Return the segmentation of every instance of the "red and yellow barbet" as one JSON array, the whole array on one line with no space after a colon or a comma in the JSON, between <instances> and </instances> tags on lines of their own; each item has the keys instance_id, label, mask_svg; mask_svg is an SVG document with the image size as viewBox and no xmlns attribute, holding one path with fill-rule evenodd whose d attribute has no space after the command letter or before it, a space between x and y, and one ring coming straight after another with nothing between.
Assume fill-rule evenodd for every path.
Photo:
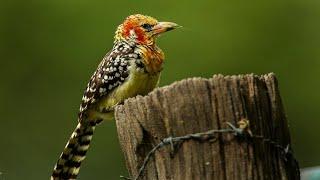
<instances>
[{"instance_id":1,"label":"red and yellow barbet","mask_svg":"<svg viewBox=\"0 0 320 180\"><path fill-rule=\"evenodd\" d=\"M150 16L146 16L139 14L128 16L125 20L117 29L113 48L103 59L94 73L91 78L84 93L80 107L78 118L79 123L71 136L54 168L51 179L55 180L60 179L76 179L80 168L81 162L84 160L95 129L96 125L105 120L109 120L113 119L113 115L114 107L129 97L133 97L139 94L144 95L153 90L158 84L164 58L164 54L160 48L156 46L156 39L160 34L179 27L177 24L170 22L159 22Z\"/></svg>"}]
</instances>

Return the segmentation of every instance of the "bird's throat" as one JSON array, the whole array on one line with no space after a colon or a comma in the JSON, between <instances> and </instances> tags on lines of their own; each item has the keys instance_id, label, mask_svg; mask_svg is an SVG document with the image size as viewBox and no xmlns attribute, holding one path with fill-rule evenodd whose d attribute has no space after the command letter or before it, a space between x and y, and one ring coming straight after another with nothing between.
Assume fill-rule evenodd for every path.
<instances>
[{"instance_id":1,"label":"bird's throat","mask_svg":"<svg viewBox=\"0 0 320 180\"><path fill-rule=\"evenodd\" d=\"M155 45L151 45L153 46L140 46L139 48L141 56L142 56L143 62L148 73L153 74L159 73L162 69L162 65L165 57L163 52L160 48Z\"/></svg>"}]
</instances>

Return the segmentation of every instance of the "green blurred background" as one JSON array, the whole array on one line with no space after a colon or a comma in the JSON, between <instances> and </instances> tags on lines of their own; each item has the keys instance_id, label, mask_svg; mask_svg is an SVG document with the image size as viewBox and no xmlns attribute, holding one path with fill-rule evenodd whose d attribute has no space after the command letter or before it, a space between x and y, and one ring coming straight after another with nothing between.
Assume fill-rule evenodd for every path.
<instances>
[{"instance_id":1,"label":"green blurred background","mask_svg":"<svg viewBox=\"0 0 320 180\"><path fill-rule=\"evenodd\" d=\"M229 74L275 72L278 77L281 91L289 121L295 153L302 167L319 165L320 159L319 129L320 125L320 112L319 108L320 98L320 0L247 0L243 1L233 0L182 1L164 0L159 1L145 0L97 1L81 0L0 0L0 75L1 80L0 91L0 140L0 179L11 180L21 179L28 180L48 179L54 164L77 122L76 116L83 91L89 78L103 56L112 46L114 32L116 27L128 14L141 13L153 16L160 20L173 21L185 27L166 34L159 39L158 43L167 55L161 85L166 85L181 79L194 76L209 77L216 73ZM119 179L119 175L127 175L123 158L119 146L114 122L106 122L98 128L90 151L81 171L79 179Z\"/></svg>"}]
</instances>

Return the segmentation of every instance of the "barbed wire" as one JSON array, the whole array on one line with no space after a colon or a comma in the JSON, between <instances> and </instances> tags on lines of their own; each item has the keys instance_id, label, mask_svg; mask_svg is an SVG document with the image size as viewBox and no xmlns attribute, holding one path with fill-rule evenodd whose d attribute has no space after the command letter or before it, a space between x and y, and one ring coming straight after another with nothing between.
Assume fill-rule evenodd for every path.
<instances>
[{"instance_id":1,"label":"barbed wire","mask_svg":"<svg viewBox=\"0 0 320 180\"><path fill-rule=\"evenodd\" d=\"M164 147L165 146L170 145L172 152L174 149L174 145L178 143L182 143L189 140L199 140L204 141L217 138L216 134L230 133L237 137L246 137L260 140L264 143L267 143L280 150L283 155L284 153L284 159L286 162L289 154L292 157L295 162L297 162L294 158L290 147L289 144L285 147L282 146L278 143L268 138L265 138L261 135L256 135L252 134L252 133L249 126L249 120L245 119L241 119L238 123L238 127L236 127L232 124L229 122L225 122L228 126L228 128L222 129L215 129L204 132L197 133L184 135L185 136L173 137L169 137L164 139L150 150L147 154L140 168L139 169L137 176L133 178L122 176L119 177L126 180L137 180L141 177L142 177L147 165L151 158L155 153L158 150Z\"/></svg>"}]
</instances>

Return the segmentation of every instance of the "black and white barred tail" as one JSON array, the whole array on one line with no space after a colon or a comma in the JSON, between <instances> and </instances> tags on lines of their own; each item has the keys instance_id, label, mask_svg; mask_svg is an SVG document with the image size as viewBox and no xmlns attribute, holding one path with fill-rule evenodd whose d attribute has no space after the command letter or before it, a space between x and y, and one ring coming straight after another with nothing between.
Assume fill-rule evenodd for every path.
<instances>
[{"instance_id":1,"label":"black and white barred tail","mask_svg":"<svg viewBox=\"0 0 320 180\"><path fill-rule=\"evenodd\" d=\"M86 157L86 153L89 148L89 147L94 131L96 123L88 124L81 124L79 122L76 128L72 134L57 162L54 168L51 178L51 180L59 180L76 179L77 175L78 175L81 163L85 158Z\"/></svg>"}]
</instances>

